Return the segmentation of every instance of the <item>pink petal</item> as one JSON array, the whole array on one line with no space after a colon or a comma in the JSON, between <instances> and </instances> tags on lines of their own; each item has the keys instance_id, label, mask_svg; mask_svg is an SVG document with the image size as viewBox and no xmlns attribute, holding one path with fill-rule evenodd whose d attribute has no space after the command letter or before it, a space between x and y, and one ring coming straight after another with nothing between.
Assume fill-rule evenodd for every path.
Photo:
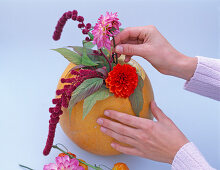
<instances>
[{"instance_id":1,"label":"pink petal","mask_svg":"<svg viewBox=\"0 0 220 170\"><path fill-rule=\"evenodd\" d=\"M57 170L57 165L53 163L49 163L51 164L45 165L44 166L43 170Z\"/></svg>"}]
</instances>

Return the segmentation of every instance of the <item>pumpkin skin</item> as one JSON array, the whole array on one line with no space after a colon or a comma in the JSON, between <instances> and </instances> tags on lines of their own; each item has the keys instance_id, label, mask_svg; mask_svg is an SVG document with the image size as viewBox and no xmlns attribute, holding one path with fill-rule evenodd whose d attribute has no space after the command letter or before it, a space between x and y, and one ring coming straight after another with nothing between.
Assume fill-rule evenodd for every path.
<instances>
[{"instance_id":1,"label":"pumpkin skin","mask_svg":"<svg viewBox=\"0 0 220 170\"><path fill-rule=\"evenodd\" d=\"M71 118L69 118L69 113L67 108L62 108L63 112L59 122L63 130L68 137L76 144L81 148L85 150L94 154L106 156L117 155L121 153L112 148L110 144L113 142L117 142L116 140L108 136L100 131L100 126L96 123L97 119L101 117L104 118L108 118L104 114L104 110L114 110L132 115L136 114L133 112L129 98L116 98L115 96L111 96L104 100L97 101L91 110L84 119L82 119L83 115L83 100L79 102L73 107L72 111ZM137 62L133 60L129 61L140 73L144 81L144 85L142 90L144 102L143 107L140 113L140 117L145 118L152 119L152 115L149 108L150 103L153 99L153 91L149 80L145 72ZM70 63L62 74L61 78L66 78L70 78L69 71L76 65ZM61 83L60 79L58 84L57 89L63 88L65 84ZM124 60L120 56L120 63L123 63Z\"/></svg>"}]
</instances>

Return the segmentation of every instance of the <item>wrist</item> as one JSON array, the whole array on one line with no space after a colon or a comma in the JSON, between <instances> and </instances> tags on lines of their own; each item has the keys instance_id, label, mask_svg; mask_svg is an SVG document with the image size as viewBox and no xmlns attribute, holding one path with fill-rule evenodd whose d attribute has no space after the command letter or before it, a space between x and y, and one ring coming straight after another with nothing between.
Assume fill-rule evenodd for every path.
<instances>
[{"instance_id":1,"label":"wrist","mask_svg":"<svg viewBox=\"0 0 220 170\"><path fill-rule=\"evenodd\" d=\"M185 136L184 133L183 136L182 134L180 138L179 136L172 148L172 150L170 150L170 156L171 156L168 162L170 164L172 164L174 159L175 159L176 155L181 148L185 145L190 142Z\"/></svg>"},{"instance_id":2,"label":"wrist","mask_svg":"<svg viewBox=\"0 0 220 170\"><path fill-rule=\"evenodd\" d=\"M198 62L196 57L189 57L184 55L180 53L181 54L177 54L179 55L178 60L177 59L172 73L172 76L178 77L189 81L194 74L195 71L197 66L197 62Z\"/></svg>"}]
</instances>

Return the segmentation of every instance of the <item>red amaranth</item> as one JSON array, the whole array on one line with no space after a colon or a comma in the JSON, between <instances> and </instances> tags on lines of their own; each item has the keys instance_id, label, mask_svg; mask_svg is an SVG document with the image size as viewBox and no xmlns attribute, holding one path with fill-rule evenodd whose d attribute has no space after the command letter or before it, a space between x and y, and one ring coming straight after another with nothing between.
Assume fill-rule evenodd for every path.
<instances>
[{"instance_id":1,"label":"red amaranth","mask_svg":"<svg viewBox=\"0 0 220 170\"><path fill-rule=\"evenodd\" d=\"M55 107L53 107L49 108L49 112L51 113L49 123L49 130L46 145L44 149L43 153L45 156L49 154L52 147L55 135L55 132L57 124L58 123L60 118L59 117L63 114L62 107L67 108L68 108L69 102L69 101L71 98L72 92L85 80L91 78L100 77L98 78L103 78L103 75L102 75L94 70L84 69L82 69L78 71L74 70L73 70L69 73L73 75L76 77L70 78L63 78L61 79L61 83L65 83L64 87L65 88L56 90L56 95L59 97L57 98L52 99L52 103L55 104Z\"/></svg>"},{"instance_id":2,"label":"red amaranth","mask_svg":"<svg viewBox=\"0 0 220 170\"><path fill-rule=\"evenodd\" d=\"M79 28L81 29L83 34L88 34L90 27L91 29L91 25L90 23L84 24L84 17L82 16L78 16L78 14L77 10L75 10L71 11L65 12L59 20L55 28L54 34L53 35L53 39L56 41L60 39L62 31L63 31L64 26L66 23L68 19L72 19L73 21L77 21L79 22L78 27ZM90 40L90 41L92 40L86 37L85 39L86 41Z\"/></svg>"}]
</instances>

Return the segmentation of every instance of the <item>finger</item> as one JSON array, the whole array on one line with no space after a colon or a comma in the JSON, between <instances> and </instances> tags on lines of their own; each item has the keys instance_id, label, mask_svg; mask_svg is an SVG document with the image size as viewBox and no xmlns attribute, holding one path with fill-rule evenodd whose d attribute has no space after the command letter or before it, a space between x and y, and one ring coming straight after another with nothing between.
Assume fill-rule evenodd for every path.
<instances>
[{"instance_id":1,"label":"finger","mask_svg":"<svg viewBox=\"0 0 220 170\"><path fill-rule=\"evenodd\" d=\"M151 110L154 117L159 121L167 118L167 117L162 111L156 104L155 101L152 101L151 104Z\"/></svg>"},{"instance_id":2,"label":"finger","mask_svg":"<svg viewBox=\"0 0 220 170\"><path fill-rule=\"evenodd\" d=\"M126 55L125 58L124 62L126 63L130 61L132 56L130 55Z\"/></svg>"},{"instance_id":3,"label":"finger","mask_svg":"<svg viewBox=\"0 0 220 170\"><path fill-rule=\"evenodd\" d=\"M142 151L141 153L138 149L130 147L121 146L121 145L116 143L112 143L111 146L116 150L120 152L125 154L138 156L142 156Z\"/></svg>"},{"instance_id":4,"label":"finger","mask_svg":"<svg viewBox=\"0 0 220 170\"><path fill-rule=\"evenodd\" d=\"M121 45L117 45L115 49L116 52L121 54L128 55L134 55L141 56L143 55L143 51L144 47L143 49L143 44L119 44Z\"/></svg>"},{"instance_id":5,"label":"finger","mask_svg":"<svg viewBox=\"0 0 220 170\"><path fill-rule=\"evenodd\" d=\"M100 117L97 121L98 124L115 132L122 135L131 137L135 138L134 136L136 133L135 129L121 124L107 119L101 118Z\"/></svg>"},{"instance_id":6,"label":"finger","mask_svg":"<svg viewBox=\"0 0 220 170\"><path fill-rule=\"evenodd\" d=\"M130 40L122 41L116 45L123 44L142 44L143 42L136 39L137 40ZM113 41L111 39L111 45L113 48L114 44Z\"/></svg>"},{"instance_id":7,"label":"finger","mask_svg":"<svg viewBox=\"0 0 220 170\"><path fill-rule=\"evenodd\" d=\"M134 116L124 113L118 112L119 111L110 110L106 110L104 113L104 115L116 120L126 125L131 126L133 127L142 129L142 126L153 122L152 120L147 119Z\"/></svg>"},{"instance_id":8,"label":"finger","mask_svg":"<svg viewBox=\"0 0 220 170\"><path fill-rule=\"evenodd\" d=\"M140 35L143 30L143 27L130 27L126 28L115 37L115 43L116 45L124 43L129 40L136 40L140 39Z\"/></svg>"},{"instance_id":9,"label":"finger","mask_svg":"<svg viewBox=\"0 0 220 170\"><path fill-rule=\"evenodd\" d=\"M137 144L136 140L133 139L127 136L121 135L115 132L110 129L103 127L102 126L100 130L107 135L112 137L118 141L124 143L128 144L132 146L136 146Z\"/></svg>"}]
</instances>

